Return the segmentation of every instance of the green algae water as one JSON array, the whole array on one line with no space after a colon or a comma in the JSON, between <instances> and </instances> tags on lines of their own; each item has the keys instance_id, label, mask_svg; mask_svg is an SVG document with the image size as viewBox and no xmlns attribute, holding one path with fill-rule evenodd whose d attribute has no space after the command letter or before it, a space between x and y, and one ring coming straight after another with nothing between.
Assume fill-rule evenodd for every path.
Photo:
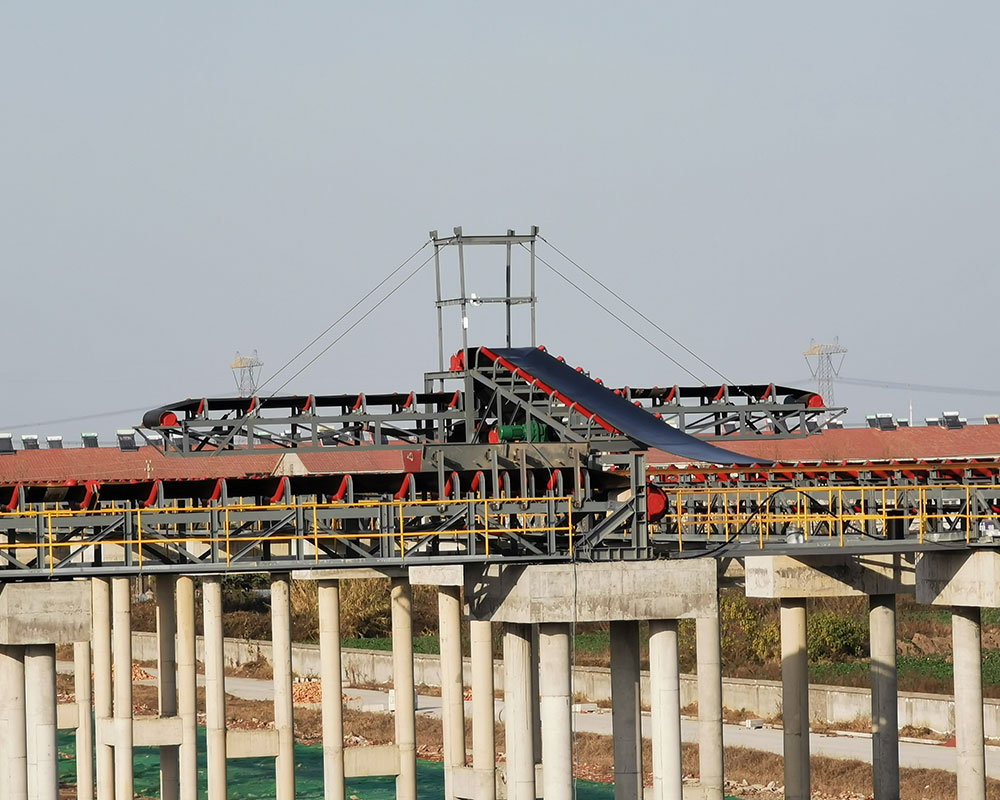
<instances>
[{"instance_id":1,"label":"green algae water","mask_svg":"<svg viewBox=\"0 0 1000 800\"><path fill-rule=\"evenodd\" d=\"M269 758L229 759L227 773L230 799L235 800L262 800L275 797L274 758ZM305 800L323 800L322 745L295 745L296 797ZM159 748L135 748L134 771L135 793L145 797L159 797ZM395 796L395 780L391 777L348 778L346 785L348 797L355 796L360 800L392 800ZM443 797L444 775L442 762L417 761L418 796L423 800L431 800ZM60 781L75 783L75 737L71 731L61 731L58 739ZM613 785L576 780L577 800L610 800L614 794ZM206 775L204 729L199 729L199 756L198 761L199 797L206 798Z\"/></svg>"}]
</instances>

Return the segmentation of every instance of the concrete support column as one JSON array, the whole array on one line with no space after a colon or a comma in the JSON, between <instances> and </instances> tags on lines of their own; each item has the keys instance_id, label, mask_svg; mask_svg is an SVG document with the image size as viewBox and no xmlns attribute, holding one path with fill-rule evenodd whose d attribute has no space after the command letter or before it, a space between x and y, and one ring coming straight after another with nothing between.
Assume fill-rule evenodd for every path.
<instances>
[{"instance_id":1,"label":"concrete support column","mask_svg":"<svg viewBox=\"0 0 1000 800\"><path fill-rule=\"evenodd\" d=\"M194 580L188 576L181 576L176 579L175 593L176 607L177 641L176 661L177 665L178 714L181 720L182 740L179 749L179 790L180 800L197 800L197 752L196 673Z\"/></svg>"},{"instance_id":2,"label":"concrete support column","mask_svg":"<svg viewBox=\"0 0 1000 800\"><path fill-rule=\"evenodd\" d=\"M134 794L133 767L132 649L131 630L131 579L123 577L114 577L112 582L113 657L114 663L114 746L115 796L117 800L129 800Z\"/></svg>"},{"instance_id":3,"label":"concrete support column","mask_svg":"<svg viewBox=\"0 0 1000 800\"><path fill-rule=\"evenodd\" d=\"M416 800L416 736L412 625L412 592L408 577L391 578L391 622L393 642L393 666L395 705L395 721L396 743L399 750L400 772L396 780L396 800Z\"/></svg>"},{"instance_id":4,"label":"concrete support column","mask_svg":"<svg viewBox=\"0 0 1000 800\"><path fill-rule=\"evenodd\" d=\"M202 591L203 597L206 709L206 735L208 800L227 800L227 783L225 699L224 652L222 617L221 577L211 576L203 580Z\"/></svg>"},{"instance_id":5,"label":"concrete support column","mask_svg":"<svg viewBox=\"0 0 1000 800\"><path fill-rule=\"evenodd\" d=\"M781 634L783 739L786 800L807 800L810 796L810 766L808 690L807 623L806 600L802 598L782 598L780 602L780 626Z\"/></svg>"},{"instance_id":6,"label":"concrete support column","mask_svg":"<svg viewBox=\"0 0 1000 800\"><path fill-rule=\"evenodd\" d=\"M530 670L531 692L530 698L532 711L531 717L532 725L533 760L536 765L542 762L540 699L539 672L539 626L533 623L530 627L531 635L531 661Z\"/></svg>"},{"instance_id":7,"label":"concrete support column","mask_svg":"<svg viewBox=\"0 0 1000 800\"><path fill-rule=\"evenodd\" d=\"M324 775L324 800L345 800L344 735L342 697L343 693L341 647L339 580L320 580L318 586L319 640L321 664L322 716Z\"/></svg>"},{"instance_id":8,"label":"concrete support column","mask_svg":"<svg viewBox=\"0 0 1000 800\"><path fill-rule=\"evenodd\" d=\"M493 659L492 624L488 621L470 620L470 649L472 665L473 768L477 774L477 783L480 793L479 800L496 800L495 755L495 711Z\"/></svg>"},{"instance_id":9,"label":"concrete support column","mask_svg":"<svg viewBox=\"0 0 1000 800\"><path fill-rule=\"evenodd\" d=\"M0 776L5 790L4 797L10 800L27 800L28 794L27 749L27 721L25 701L25 650L24 646L0 645L0 721L5 727L3 746L0 750Z\"/></svg>"},{"instance_id":10,"label":"concrete support column","mask_svg":"<svg viewBox=\"0 0 1000 800\"><path fill-rule=\"evenodd\" d=\"M610 658L614 760L614 800L641 800L642 794L641 706L640 687L639 626L637 621L611 621L610 626Z\"/></svg>"},{"instance_id":11,"label":"concrete support column","mask_svg":"<svg viewBox=\"0 0 1000 800\"><path fill-rule=\"evenodd\" d=\"M29 796L36 800L57 800L59 787L58 776L57 744L55 644L45 645L30 645L25 648L24 672L25 706L27 721L27 759Z\"/></svg>"},{"instance_id":12,"label":"concrete support column","mask_svg":"<svg viewBox=\"0 0 1000 800\"><path fill-rule=\"evenodd\" d=\"M535 800L535 772L534 768L532 683L530 677L532 663L531 652L531 631L528 625L504 622L504 710L506 745L507 795L510 800Z\"/></svg>"},{"instance_id":13,"label":"concrete support column","mask_svg":"<svg viewBox=\"0 0 1000 800\"><path fill-rule=\"evenodd\" d=\"M681 800L683 788L681 737L678 634L678 624L676 620L651 620L649 646L653 766L653 800Z\"/></svg>"},{"instance_id":14,"label":"concrete support column","mask_svg":"<svg viewBox=\"0 0 1000 800\"><path fill-rule=\"evenodd\" d=\"M982 691L981 632L981 610L977 607L952 607L955 710L957 761L957 784L959 800L986 800L985 748Z\"/></svg>"},{"instance_id":15,"label":"concrete support column","mask_svg":"<svg viewBox=\"0 0 1000 800\"><path fill-rule=\"evenodd\" d=\"M705 800L724 800L724 759L721 639L720 616L716 615L696 618L696 643L699 723L699 757L700 779Z\"/></svg>"},{"instance_id":16,"label":"concrete support column","mask_svg":"<svg viewBox=\"0 0 1000 800\"><path fill-rule=\"evenodd\" d=\"M92 588L92 630L94 689L94 713L96 724L96 795L98 800L114 800L114 751L111 741L113 707L112 666L111 579L95 578L91 580Z\"/></svg>"},{"instance_id":17,"label":"concrete support column","mask_svg":"<svg viewBox=\"0 0 1000 800\"><path fill-rule=\"evenodd\" d=\"M869 600L872 706L873 787L875 800L900 800L899 772L898 725L898 686L896 662L896 596L890 595L871 595Z\"/></svg>"},{"instance_id":18,"label":"concrete support column","mask_svg":"<svg viewBox=\"0 0 1000 800\"><path fill-rule=\"evenodd\" d=\"M275 728L278 735L278 752L275 763L276 773L276 800L295 800L294 727L292 685L291 619L289 575L272 575L271 590L272 652Z\"/></svg>"},{"instance_id":19,"label":"concrete support column","mask_svg":"<svg viewBox=\"0 0 1000 800\"><path fill-rule=\"evenodd\" d=\"M94 743L92 713L91 644L88 640L74 643L74 690L76 698L78 721L75 737L77 800L94 800L94 782L93 749Z\"/></svg>"},{"instance_id":20,"label":"concrete support column","mask_svg":"<svg viewBox=\"0 0 1000 800\"><path fill-rule=\"evenodd\" d=\"M547 800L572 800L574 792L571 702L570 624L566 623L548 623L539 625L539 682L543 775L543 797Z\"/></svg>"},{"instance_id":21,"label":"concrete support column","mask_svg":"<svg viewBox=\"0 0 1000 800\"><path fill-rule=\"evenodd\" d=\"M175 601L176 577L171 575L158 575L155 579L157 645L158 693L159 717L176 717L178 712L177 697L176 648L175 640L177 628ZM160 746L160 800L179 800L179 755L177 745Z\"/></svg>"},{"instance_id":22,"label":"concrete support column","mask_svg":"<svg viewBox=\"0 0 1000 800\"><path fill-rule=\"evenodd\" d=\"M445 775L445 799L451 800L455 797L453 789L453 770L465 767L465 733L463 667L461 641L461 589L456 586L441 586L438 593L443 742Z\"/></svg>"}]
</instances>

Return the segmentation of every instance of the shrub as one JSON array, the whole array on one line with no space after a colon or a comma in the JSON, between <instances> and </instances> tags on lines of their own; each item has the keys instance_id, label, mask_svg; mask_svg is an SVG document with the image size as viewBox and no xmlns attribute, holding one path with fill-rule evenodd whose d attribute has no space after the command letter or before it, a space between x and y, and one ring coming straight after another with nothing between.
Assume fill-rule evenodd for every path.
<instances>
[{"instance_id":1,"label":"shrub","mask_svg":"<svg viewBox=\"0 0 1000 800\"><path fill-rule=\"evenodd\" d=\"M722 638L723 654L742 663L762 664L780 654L780 633L777 625L767 618L766 612L757 605L752 605L742 593L724 593L720 599L720 611L722 627Z\"/></svg>"},{"instance_id":2,"label":"shrub","mask_svg":"<svg viewBox=\"0 0 1000 800\"><path fill-rule=\"evenodd\" d=\"M814 659L833 659L841 657L856 657L864 655L868 639L868 632L864 623L855 617L829 612L818 612L811 616L808 623L808 656Z\"/></svg>"}]
</instances>

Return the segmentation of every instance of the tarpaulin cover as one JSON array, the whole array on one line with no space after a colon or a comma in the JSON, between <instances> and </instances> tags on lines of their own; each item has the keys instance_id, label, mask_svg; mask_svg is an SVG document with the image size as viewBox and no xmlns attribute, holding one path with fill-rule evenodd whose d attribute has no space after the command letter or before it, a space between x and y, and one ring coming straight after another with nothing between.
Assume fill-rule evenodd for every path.
<instances>
[{"instance_id":1,"label":"tarpaulin cover","mask_svg":"<svg viewBox=\"0 0 1000 800\"><path fill-rule=\"evenodd\" d=\"M692 460L725 465L744 465L760 463L759 459L732 452L709 444L679 430L658 419L648 412L538 348L516 348L496 349L490 348L490 352L504 359L566 397L587 411L598 416L630 438L650 448L654 448Z\"/></svg>"},{"instance_id":2,"label":"tarpaulin cover","mask_svg":"<svg viewBox=\"0 0 1000 800\"><path fill-rule=\"evenodd\" d=\"M230 759L227 768L228 797L232 800L261 800L275 797L275 763L273 758ZM296 797L300 800L322 800L324 796L322 745L295 744ZM137 747L134 751L134 781L136 794L141 797L160 797L160 748ZM392 800L396 795L394 777L347 778L345 795L363 800ZM442 762L417 761L417 791L420 798L439 798L444 796L444 772ZM58 740L60 781L65 784L75 784L75 740L72 732L60 731ZM614 793L613 785L576 780L575 793L578 800L612 800ZM206 798L206 774L204 729L198 728L198 798Z\"/></svg>"}]
</instances>

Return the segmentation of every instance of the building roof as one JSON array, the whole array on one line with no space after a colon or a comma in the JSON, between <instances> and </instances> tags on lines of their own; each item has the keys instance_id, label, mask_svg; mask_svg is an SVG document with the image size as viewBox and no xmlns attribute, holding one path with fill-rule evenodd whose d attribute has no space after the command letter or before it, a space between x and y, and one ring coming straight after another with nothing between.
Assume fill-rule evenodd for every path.
<instances>
[{"instance_id":1,"label":"building roof","mask_svg":"<svg viewBox=\"0 0 1000 800\"><path fill-rule=\"evenodd\" d=\"M753 440L716 441L720 447L769 461L787 464L809 462L841 463L850 460L879 461L895 460L900 461L981 457L1000 457L1000 425L968 425L959 429L928 426L881 430L873 428L831 429L802 438L778 438L765 435ZM661 451L651 451L647 459L649 465L692 463Z\"/></svg>"},{"instance_id":2,"label":"building roof","mask_svg":"<svg viewBox=\"0 0 1000 800\"><path fill-rule=\"evenodd\" d=\"M420 470L420 448L369 449L361 447L343 447L297 452L280 449L265 453L221 454L217 456L166 456L154 447L144 446L133 452L124 452L116 448L88 448L21 450L0 457L0 485L30 484L35 485L93 481L110 483L161 480L189 480L249 478L301 472L320 475L352 473L402 473Z\"/></svg>"}]
</instances>

